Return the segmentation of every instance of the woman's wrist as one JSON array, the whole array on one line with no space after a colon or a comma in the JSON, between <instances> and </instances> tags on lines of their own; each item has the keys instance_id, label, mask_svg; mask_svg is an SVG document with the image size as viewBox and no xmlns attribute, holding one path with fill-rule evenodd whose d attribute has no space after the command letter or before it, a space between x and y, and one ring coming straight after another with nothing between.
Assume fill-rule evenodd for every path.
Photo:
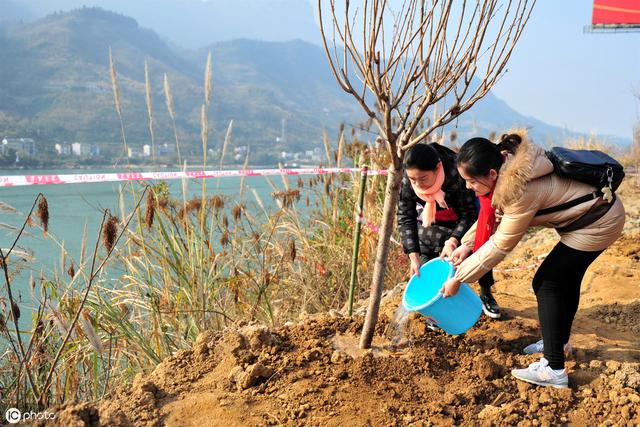
<instances>
[{"instance_id":1,"label":"woman's wrist","mask_svg":"<svg viewBox=\"0 0 640 427\"><path fill-rule=\"evenodd\" d=\"M453 237L450 237L447 241L446 243L453 245L454 249L455 249L459 246L459 242L457 238Z\"/></svg>"},{"instance_id":2,"label":"woman's wrist","mask_svg":"<svg viewBox=\"0 0 640 427\"><path fill-rule=\"evenodd\" d=\"M464 247L464 248L467 252L471 253L473 250L472 248L467 245L469 244L461 243L459 247L461 248Z\"/></svg>"}]
</instances>

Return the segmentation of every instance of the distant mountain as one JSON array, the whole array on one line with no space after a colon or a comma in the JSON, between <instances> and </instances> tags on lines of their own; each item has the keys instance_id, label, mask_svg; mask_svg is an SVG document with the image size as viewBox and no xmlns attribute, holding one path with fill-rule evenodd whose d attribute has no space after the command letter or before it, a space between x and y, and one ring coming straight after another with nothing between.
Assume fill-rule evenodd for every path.
<instances>
[{"instance_id":1,"label":"distant mountain","mask_svg":"<svg viewBox=\"0 0 640 427\"><path fill-rule=\"evenodd\" d=\"M213 145L220 144L230 119L234 120L234 139L253 146L268 145L274 148L309 147L318 142L324 127L336 130L341 119L358 120L362 115L359 109L334 83L320 47L301 41L280 43L240 40L214 44L186 59L167 46L156 33L142 28L131 18L94 8L85 8L66 13L56 13L31 24L22 25L0 34L0 90L0 130L14 129L12 134L32 128L49 137L106 142L120 140L119 125L113 104L107 52L111 46L117 66L127 135L131 142L145 142L149 140L144 91L144 59L148 60L153 89L158 139L173 140L163 92L163 73L169 76L181 132L186 144L195 147L199 144L200 108L203 97L204 66L209 48L214 58L214 100L210 113ZM277 147L272 145L284 130L287 142Z\"/></svg>"},{"instance_id":2,"label":"distant mountain","mask_svg":"<svg viewBox=\"0 0 640 427\"><path fill-rule=\"evenodd\" d=\"M4 100L0 108L0 125L36 129L51 137L107 141L119 139L109 76L108 49L112 47L117 64L124 103L125 120L133 138L141 138L144 125L144 89L143 62L147 57L156 86L155 92L160 91L162 74L167 73L172 79L178 95L198 93L193 66L169 49L154 32L140 28L134 19L97 9L82 9L68 13L51 15L32 24L22 25L0 34L0 99ZM188 116L182 108L182 117Z\"/></svg>"},{"instance_id":3,"label":"distant mountain","mask_svg":"<svg viewBox=\"0 0 640 427\"><path fill-rule=\"evenodd\" d=\"M227 121L233 119L238 126L238 135L248 137L253 127L264 130L265 141L272 141L281 135L283 119L286 140L296 146L309 146L318 141L325 127L333 134L341 121L357 123L365 116L352 98L341 91L330 73L323 51L317 46L301 41L284 43L262 42L247 40L217 43L198 52L195 63L204 65L209 49L215 59L214 78L218 85L213 115Z\"/></svg>"},{"instance_id":4,"label":"distant mountain","mask_svg":"<svg viewBox=\"0 0 640 427\"><path fill-rule=\"evenodd\" d=\"M171 82L180 136L185 149L197 154L200 146L200 112L203 96L204 69L208 50L213 54L213 101L210 112L210 148L220 147L229 121L234 120L233 139L234 145L250 145L253 153L276 153L281 150L296 151L320 146L323 128L334 134L341 123L358 124L365 116L355 101L340 90L329 70L323 49L305 41L273 42L241 40L214 43L207 48L187 53L173 49L155 32L140 27L134 19L97 8L84 8L66 13L56 13L32 23L0 27L0 135L34 136L39 140L57 141L66 140L121 144L120 125L115 111L109 71L108 51L111 46L117 66L128 143L140 145L149 141L144 82L144 59L148 61L152 86L156 142L173 142L173 133L164 98L163 76L166 72ZM545 142L552 137L576 135L519 114L489 93L482 101L443 130L448 133L456 130L460 140L468 136L498 131L518 125L532 127L531 133L536 140Z\"/></svg>"},{"instance_id":5,"label":"distant mountain","mask_svg":"<svg viewBox=\"0 0 640 427\"><path fill-rule=\"evenodd\" d=\"M530 137L537 143L544 145L556 145L570 139L595 137L611 146L627 146L632 143L631 139L613 135L590 135L551 125L533 117L523 115L512 108L504 101L490 92L469 110L463 114L455 121L444 127L445 133L455 131L458 135L459 144L468 138L479 135L487 135L497 132L502 133L514 128L526 128ZM444 106L448 104L445 98ZM438 132L443 132L442 128Z\"/></svg>"},{"instance_id":6,"label":"distant mountain","mask_svg":"<svg viewBox=\"0 0 640 427\"><path fill-rule=\"evenodd\" d=\"M0 0L0 6L10 3L0 9L10 11L13 16L25 20L42 17L55 12L72 10L85 6L96 6L132 17L145 27L150 28L184 48L197 49L215 42L243 38L267 41L289 41L295 39L300 39L318 44L320 40L312 4L307 0L128 0Z\"/></svg>"}]
</instances>

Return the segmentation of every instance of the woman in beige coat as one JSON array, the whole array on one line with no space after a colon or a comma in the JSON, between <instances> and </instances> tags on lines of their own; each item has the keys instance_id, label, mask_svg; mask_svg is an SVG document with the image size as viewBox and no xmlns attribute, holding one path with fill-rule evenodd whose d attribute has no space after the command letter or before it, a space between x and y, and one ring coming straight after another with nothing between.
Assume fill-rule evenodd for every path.
<instances>
[{"instance_id":1,"label":"woman in beige coat","mask_svg":"<svg viewBox=\"0 0 640 427\"><path fill-rule=\"evenodd\" d=\"M525 351L532 354L538 348L544 351L544 358L526 368L513 370L512 374L518 379L543 386L568 387L568 377L564 367L564 345L568 342L572 323L579 304L581 281L589 265L618 238L623 229L625 214L622 202L616 196L610 203L599 198L588 201L571 208L541 215L535 215L542 209L554 207L593 192L594 188L586 184L561 177L553 172L553 165L546 156L544 150L528 141L525 135L504 135L500 144L495 144L484 138L472 138L461 147L457 161L459 173L480 198L481 210L478 220L465 235L460 246L450 256L457 268L455 277L445 283L442 290L445 297L456 294L461 283L475 281L498 264L516 246L530 226L540 226L557 229L561 240L549 254L536 272L532 285L538 302L538 312L543 340L527 347ZM593 209L607 203L605 208Z\"/></svg>"}]
</instances>

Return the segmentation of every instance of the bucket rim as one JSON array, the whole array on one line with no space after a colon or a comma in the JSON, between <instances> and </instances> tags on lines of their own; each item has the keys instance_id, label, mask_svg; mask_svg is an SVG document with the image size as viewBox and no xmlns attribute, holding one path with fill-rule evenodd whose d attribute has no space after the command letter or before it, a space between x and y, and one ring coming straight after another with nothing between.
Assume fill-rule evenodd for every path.
<instances>
[{"instance_id":1,"label":"bucket rim","mask_svg":"<svg viewBox=\"0 0 640 427\"><path fill-rule=\"evenodd\" d=\"M402 303L405 310L410 311L420 311L431 306L437 302L438 300L442 298L443 294L441 291L438 291L430 300L421 305L415 306L408 306L406 299L404 297Z\"/></svg>"},{"instance_id":2,"label":"bucket rim","mask_svg":"<svg viewBox=\"0 0 640 427\"><path fill-rule=\"evenodd\" d=\"M413 306L408 306L406 298L406 294L412 281L417 276L413 275L408 281L403 294L402 304L406 311L419 311L429 307L435 303L441 298L442 298L443 294L440 290L429 300L421 305ZM455 269L453 265L450 261L444 261L439 258L435 258L422 265L420 269L426 265L438 262L442 262L447 263L450 269L447 280L454 276L455 272Z\"/></svg>"}]
</instances>

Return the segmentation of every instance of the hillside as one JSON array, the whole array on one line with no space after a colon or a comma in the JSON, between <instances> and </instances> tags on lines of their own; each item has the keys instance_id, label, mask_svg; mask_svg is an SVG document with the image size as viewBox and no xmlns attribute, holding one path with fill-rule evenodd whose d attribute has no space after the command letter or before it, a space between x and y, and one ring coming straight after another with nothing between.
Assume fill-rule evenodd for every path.
<instances>
[{"instance_id":1,"label":"hillside","mask_svg":"<svg viewBox=\"0 0 640 427\"><path fill-rule=\"evenodd\" d=\"M33 24L19 26L0 36L0 60L4 64L0 71L0 96L3 100L0 127L12 129L15 122L20 123L14 133L35 128L47 137L103 142L119 140L118 123L114 107L109 72L108 50L111 46L116 61L123 98L123 108L129 136L134 140L143 138L144 120L144 58L148 58L152 78L156 84L153 92L161 93L161 75L166 72L172 80L179 103L198 89L189 64L174 53L151 31L141 29L133 19L96 9L83 9L67 14L53 14ZM184 119L195 105L182 107L179 116ZM158 108L159 122L167 124L167 120L161 115L164 109ZM163 106L157 97L156 106Z\"/></svg>"},{"instance_id":2,"label":"hillside","mask_svg":"<svg viewBox=\"0 0 640 427\"><path fill-rule=\"evenodd\" d=\"M142 26L152 29L181 47L191 49L199 49L214 42L225 41L238 38L247 38L268 41L288 41L299 38L319 45L320 39L314 17L315 2L304 0L236 0L232 1L218 0L164 0L160 1L151 0L0 0L0 10L6 11L7 19L30 21L58 11L68 11L85 6L95 6L114 11L135 18Z\"/></svg>"},{"instance_id":3,"label":"hillside","mask_svg":"<svg viewBox=\"0 0 640 427\"><path fill-rule=\"evenodd\" d=\"M0 108L0 128L11 134L19 134L35 128L44 137L59 139L88 140L100 142L120 141L119 126L113 103L108 64L108 51L111 46L117 66L127 135L131 143L149 141L144 92L144 58L148 59L153 90L157 132L159 140L173 140L163 92L163 73L169 76L181 135L192 148L199 144L200 110L207 49L186 59L174 52L154 32L140 28L133 19L99 9L87 9L52 15L31 24L22 25L0 35L0 60L5 66L0 69L0 96L4 101ZM270 146L281 132L282 119L286 119L287 147L308 147L318 142L324 127L335 130L342 119L357 121L360 111L338 88L329 75L322 51L317 47L304 42L274 43L238 40L210 45L214 60L214 100L211 112L212 144L220 144L229 121L235 120L234 138L255 148Z\"/></svg>"},{"instance_id":4,"label":"hillside","mask_svg":"<svg viewBox=\"0 0 640 427\"><path fill-rule=\"evenodd\" d=\"M213 103L210 113L210 148L220 147L229 121L234 120L233 141L239 145L250 145L254 154L273 155L281 150L296 151L318 147L324 128L334 135L340 123L356 124L362 121L363 114L355 101L341 91L330 73L323 50L305 41L275 42L240 40L214 43L198 51L177 51L153 31L141 27L134 19L98 8L83 8L66 13L55 13L35 22L1 27L0 34L0 100L0 133L9 136L31 136L41 143L73 141L121 144L119 121L114 108L109 69L108 52L111 47L116 62L123 102L124 122L129 143L138 146L149 142L144 91L144 59L148 60L152 86L157 143L173 142L173 133L165 105L162 75L167 74L171 83L180 136L186 151L197 155L200 145L200 108L202 101L204 67L208 50L213 54ZM503 130L515 126L531 127L530 133L537 141L546 142L551 138L576 136L560 129L521 115L490 93L472 109L444 129L446 133L457 132L460 140L469 136ZM283 127L286 141L277 143L275 138L282 137ZM373 135L364 133L363 137L372 141Z\"/></svg>"},{"instance_id":5,"label":"hillside","mask_svg":"<svg viewBox=\"0 0 640 427\"><path fill-rule=\"evenodd\" d=\"M214 74L218 89L213 108L214 116L223 118L223 122L233 119L237 127L235 134L240 141L250 139L256 128L262 130L265 141L273 141L280 135L282 119L286 120L286 136L288 145L292 147L317 147L324 127L333 134L341 121L359 123L363 115L358 105L339 89L329 70L324 54L318 47L299 40L286 43L263 42L248 40L216 43L198 52L195 63L205 65L207 52L211 51L215 59Z\"/></svg>"}]
</instances>

